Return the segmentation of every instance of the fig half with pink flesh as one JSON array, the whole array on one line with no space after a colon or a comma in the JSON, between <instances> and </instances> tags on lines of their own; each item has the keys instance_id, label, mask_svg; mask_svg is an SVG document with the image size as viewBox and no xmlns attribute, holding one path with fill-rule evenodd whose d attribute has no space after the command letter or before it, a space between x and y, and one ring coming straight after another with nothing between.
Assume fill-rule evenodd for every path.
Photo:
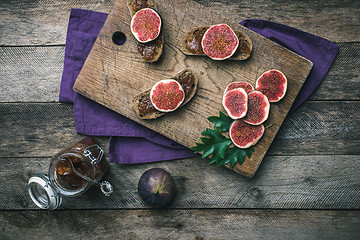
<instances>
[{"instance_id":1,"label":"fig half with pink flesh","mask_svg":"<svg viewBox=\"0 0 360 240\"><path fill-rule=\"evenodd\" d=\"M242 120L235 120L230 127L229 131L230 139L232 140L233 144L239 148L244 149L248 148L254 145L260 140L263 135L265 131L265 127L261 124L256 126L248 124Z\"/></svg>"},{"instance_id":2,"label":"fig half with pink flesh","mask_svg":"<svg viewBox=\"0 0 360 240\"><path fill-rule=\"evenodd\" d=\"M246 116L242 119L247 123L253 125L259 125L266 121L269 115L270 107L270 103L265 95L259 91L253 91L248 94L248 110Z\"/></svg>"},{"instance_id":3,"label":"fig half with pink flesh","mask_svg":"<svg viewBox=\"0 0 360 240\"><path fill-rule=\"evenodd\" d=\"M257 80L255 89L261 92L266 95L270 103L271 102L277 102L282 99L285 95L287 90L287 78L281 71L274 69L266 72L261 75Z\"/></svg>"},{"instance_id":4,"label":"fig half with pink flesh","mask_svg":"<svg viewBox=\"0 0 360 240\"><path fill-rule=\"evenodd\" d=\"M229 84L226 88L224 92L225 93L230 90L238 88L243 88L246 92L248 95L252 90L253 92L254 88L250 83L244 82L233 82Z\"/></svg>"},{"instance_id":5,"label":"fig half with pink flesh","mask_svg":"<svg viewBox=\"0 0 360 240\"><path fill-rule=\"evenodd\" d=\"M159 35L161 30L161 19L158 13L154 10L150 8L144 8L134 13L136 14L132 17L131 24L131 31L138 42L145 43L155 40Z\"/></svg>"},{"instance_id":6,"label":"fig half with pink flesh","mask_svg":"<svg viewBox=\"0 0 360 240\"><path fill-rule=\"evenodd\" d=\"M153 86L150 92L150 100L156 110L163 112L170 112L175 110L181 105L184 100L185 96L185 93L179 82L175 80L171 79L166 79L158 82Z\"/></svg>"},{"instance_id":7,"label":"fig half with pink flesh","mask_svg":"<svg viewBox=\"0 0 360 240\"><path fill-rule=\"evenodd\" d=\"M201 45L204 53L208 56L214 60L223 60L231 57L236 51L239 45L239 40L235 33L228 25L224 24L219 24L210 27L205 33L202 39Z\"/></svg>"},{"instance_id":8,"label":"fig half with pink flesh","mask_svg":"<svg viewBox=\"0 0 360 240\"><path fill-rule=\"evenodd\" d=\"M243 88L237 88L227 92L223 95L222 104L230 118L234 119L238 119L242 118L246 115L248 107L248 96L246 92Z\"/></svg>"}]
</instances>

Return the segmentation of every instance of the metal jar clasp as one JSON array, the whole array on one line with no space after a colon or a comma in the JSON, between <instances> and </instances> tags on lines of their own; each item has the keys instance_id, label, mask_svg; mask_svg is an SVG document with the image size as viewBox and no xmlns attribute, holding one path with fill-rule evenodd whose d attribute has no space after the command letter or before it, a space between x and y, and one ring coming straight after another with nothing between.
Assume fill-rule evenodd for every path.
<instances>
[{"instance_id":1,"label":"metal jar clasp","mask_svg":"<svg viewBox=\"0 0 360 240\"><path fill-rule=\"evenodd\" d=\"M84 155L88 157L91 161L91 164L96 164L102 159L104 152L102 148L100 148L97 144L87 147L84 151ZM95 157L93 153L98 150L99 152L97 157Z\"/></svg>"}]
</instances>

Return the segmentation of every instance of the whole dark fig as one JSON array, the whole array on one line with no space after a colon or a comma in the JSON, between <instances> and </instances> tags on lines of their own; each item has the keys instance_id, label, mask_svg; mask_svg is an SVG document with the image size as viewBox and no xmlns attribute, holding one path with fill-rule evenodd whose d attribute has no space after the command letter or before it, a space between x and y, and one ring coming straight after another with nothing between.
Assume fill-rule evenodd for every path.
<instances>
[{"instance_id":1,"label":"whole dark fig","mask_svg":"<svg viewBox=\"0 0 360 240\"><path fill-rule=\"evenodd\" d=\"M173 180L170 174L166 171L160 168L152 168L143 173L139 181L138 186L138 193L145 203L153 207L163 207L170 203L173 199L175 195L175 185Z\"/></svg>"}]
</instances>

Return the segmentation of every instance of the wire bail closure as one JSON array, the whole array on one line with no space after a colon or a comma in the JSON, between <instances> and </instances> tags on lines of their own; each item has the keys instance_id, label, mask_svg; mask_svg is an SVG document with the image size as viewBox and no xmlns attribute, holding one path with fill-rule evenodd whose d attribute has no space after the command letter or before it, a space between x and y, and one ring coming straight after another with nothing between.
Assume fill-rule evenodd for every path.
<instances>
[{"instance_id":1,"label":"wire bail closure","mask_svg":"<svg viewBox=\"0 0 360 240\"><path fill-rule=\"evenodd\" d=\"M102 159L104 152L102 148L100 148L97 144L87 147L84 151L84 155L88 157L91 161L91 164L96 164ZM97 149L99 152L98 156L96 158L93 154Z\"/></svg>"}]
</instances>

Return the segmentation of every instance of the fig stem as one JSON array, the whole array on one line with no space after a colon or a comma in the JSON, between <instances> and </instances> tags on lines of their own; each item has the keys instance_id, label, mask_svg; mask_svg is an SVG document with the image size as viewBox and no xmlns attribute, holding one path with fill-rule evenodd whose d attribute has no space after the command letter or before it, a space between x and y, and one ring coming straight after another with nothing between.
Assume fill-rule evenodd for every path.
<instances>
[{"instance_id":1,"label":"fig stem","mask_svg":"<svg viewBox=\"0 0 360 240\"><path fill-rule=\"evenodd\" d=\"M271 124L267 126L264 128L267 129L273 126L275 124Z\"/></svg>"}]
</instances>

